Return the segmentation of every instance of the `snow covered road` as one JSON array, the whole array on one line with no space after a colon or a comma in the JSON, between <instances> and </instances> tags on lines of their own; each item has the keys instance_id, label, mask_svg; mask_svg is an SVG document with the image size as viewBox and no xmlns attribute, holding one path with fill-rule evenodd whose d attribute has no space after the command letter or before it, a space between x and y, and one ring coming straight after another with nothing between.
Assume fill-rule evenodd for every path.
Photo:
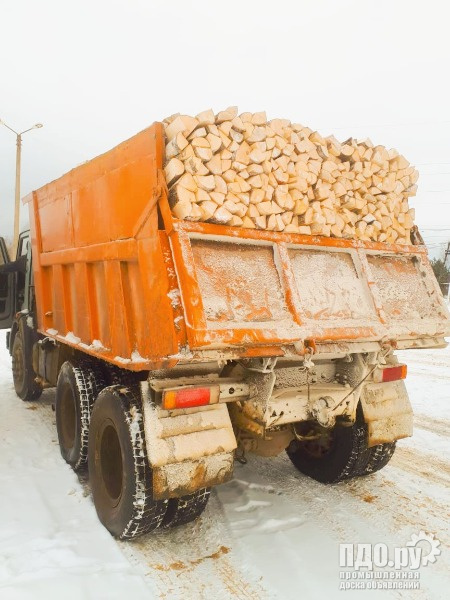
<instances>
[{"instance_id":1,"label":"snow covered road","mask_svg":"<svg viewBox=\"0 0 450 600\"><path fill-rule=\"evenodd\" d=\"M414 438L399 442L393 460L383 471L366 478L331 486L322 485L297 473L284 455L274 459L250 457L247 465L236 464L234 480L215 490L204 516L193 524L171 531L162 531L133 542L116 542L98 522L87 488L60 458L52 407L54 392L49 389L37 403L24 404L15 396L10 371L10 359L5 349L5 333L0 331L0 596L1 600L50 599L62 598L69 600L134 598L198 599L301 599L358 597L436 599L448 597L450 581L449 569L450 405L450 350L401 352L401 359L409 364L408 389L416 413ZM439 539L441 552L435 563L420 568L419 590L342 591L340 585L339 544L378 543L401 547L422 530Z\"/></svg>"}]
</instances>

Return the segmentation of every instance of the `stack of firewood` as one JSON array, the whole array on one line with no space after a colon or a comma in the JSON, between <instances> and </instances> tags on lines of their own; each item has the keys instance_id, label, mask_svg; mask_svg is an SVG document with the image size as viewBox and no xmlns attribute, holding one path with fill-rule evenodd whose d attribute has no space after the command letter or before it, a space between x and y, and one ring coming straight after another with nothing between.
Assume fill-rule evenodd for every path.
<instances>
[{"instance_id":1,"label":"stack of firewood","mask_svg":"<svg viewBox=\"0 0 450 600\"><path fill-rule=\"evenodd\" d=\"M340 143L334 136L323 137L316 131L284 119L267 120L265 112L239 114L236 106L216 114L210 109L194 117L177 114L165 120L166 145L165 172L172 212L177 219L209 222L247 228L404 244L409 243L415 212L408 205L408 198L416 193L418 173L399 152L372 143L369 139L362 140L350 139Z\"/></svg>"}]
</instances>

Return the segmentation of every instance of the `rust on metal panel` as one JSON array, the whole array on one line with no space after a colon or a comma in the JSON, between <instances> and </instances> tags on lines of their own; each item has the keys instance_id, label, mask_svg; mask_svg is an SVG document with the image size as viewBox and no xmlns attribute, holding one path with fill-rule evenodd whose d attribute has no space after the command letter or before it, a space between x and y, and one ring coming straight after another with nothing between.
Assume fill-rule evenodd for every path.
<instances>
[{"instance_id":1,"label":"rust on metal panel","mask_svg":"<svg viewBox=\"0 0 450 600\"><path fill-rule=\"evenodd\" d=\"M202 488L215 486L225 482L231 479L233 473L234 459L233 453L224 453L209 457L205 457L195 461L186 461L178 464L161 466L153 469L153 497L156 499L165 499L183 496L194 492Z\"/></svg>"},{"instance_id":2,"label":"rust on metal panel","mask_svg":"<svg viewBox=\"0 0 450 600\"><path fill-rule=\"evenodd\" d=\"M388 443L414 435L413 434L413 416L408 414L400 414L393 417L388 417L384 419L368 422L368 447L372 447L381 444Z\"/></svg>"},{"instance_id":3,"label":"rust on metal panel","mask_svg":"<svg viewBox=\"0 0 450 600\"><path fill-rule=\"evenodd\" d=\"M295 245L324 247L335 248L363 248L367 250L373 250L396 253L405 253L426 254L427 250L425 246L402 245L340 238L332 238L317 236L312 236L290 233L282 233L264 230L236 228L228 226L201 222L197 222L181 221L174 219L173 227L178 230L183 229L183 231L201 233L214 236L222 235L234 238L239 237L251 240L265 240L273 242L281 242Z\"/></svg>"}]
</instances>

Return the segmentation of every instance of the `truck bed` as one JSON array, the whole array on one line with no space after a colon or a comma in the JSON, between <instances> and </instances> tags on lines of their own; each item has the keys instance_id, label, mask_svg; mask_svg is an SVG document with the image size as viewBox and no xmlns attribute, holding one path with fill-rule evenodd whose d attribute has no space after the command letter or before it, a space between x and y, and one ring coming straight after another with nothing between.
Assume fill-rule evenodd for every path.
<instances>
[{"instance_id":1,"label":"truck bed","mask_svg":"<svg viewBox=\"0 0 450 600\"><path fill-rule=\"evenodd\" d=\"M445 344L444 335L450 335L450 317L431 268L425 246L397 245L236 228L198 222L176 221L171 214L163 172L164 150L163 125L156 123L129 140L27 196L33 243L33 268L36 291L38 327L42 334L131 370L170 368L178 363L201 362L241 357L302 355L307 347L328 351L369 351L388 341L400 347L434 347Z\"/></svg>"}]
</instances>

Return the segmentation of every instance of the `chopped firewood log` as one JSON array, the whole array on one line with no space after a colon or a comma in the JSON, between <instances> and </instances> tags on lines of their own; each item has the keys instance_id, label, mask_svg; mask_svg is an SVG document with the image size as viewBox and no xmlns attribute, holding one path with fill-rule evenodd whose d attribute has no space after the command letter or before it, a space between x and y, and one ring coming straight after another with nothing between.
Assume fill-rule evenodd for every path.
<instances>
[{"instance_id":1,"label":"chopped firewood log","mask_svg":"<svg viewBox=\"0 0 450 600\"><path fill-rule=\"evenodd\" d=\"M214 112L210 109L208 110L203 111L197 115L196 116L197 122L198 120L199 125L210 125L215 123L215 117Z\"/></svg>"},{"instance_id":2,"label":"chopped firewood log","mask_svg":"<svg viewBox=\"0 0 450 600\"><path fill-rule=\"evenodd\" d=\"M178 115L172 122L166 126L165 133L169 142L180 132L187 137L200 123L194 118L189 116L183 115Z\"/></svg>"},{"instance_id":3,"label":"chopped firewood log","mask_svg":"<svg viewBox=\"0 0 450 600\"><path fill-rule=\"evenodd\" d=\"M350 138L341 142L333 136L326 137L300 124L283 119L268 121L265 112L238 114L237 107L230 107L216 115L210 108L194 116L176 114L164 120L166 141L164 169L174 216L180 219L207 221L237 227L265 229L296 234L330 236L388 243L410 243L410 233L414 225L414 210L409 208L408 199L416 193L418 173L403 156L393 149L373 144L369 139L361 140Z\"/></svg>"},{"instance_id":4,"label":"chopped firewood log","mask_svg":"<svg viewBox=\"0 0 450 600\"><path fill-rule=\"evenodd\" d=\"M172 158L165 166L165 173L167 185L170 186L172 182L178 178L183 174L185 170L185 166L180 160L176 158Z\"/></svg>"}]
</instances>

